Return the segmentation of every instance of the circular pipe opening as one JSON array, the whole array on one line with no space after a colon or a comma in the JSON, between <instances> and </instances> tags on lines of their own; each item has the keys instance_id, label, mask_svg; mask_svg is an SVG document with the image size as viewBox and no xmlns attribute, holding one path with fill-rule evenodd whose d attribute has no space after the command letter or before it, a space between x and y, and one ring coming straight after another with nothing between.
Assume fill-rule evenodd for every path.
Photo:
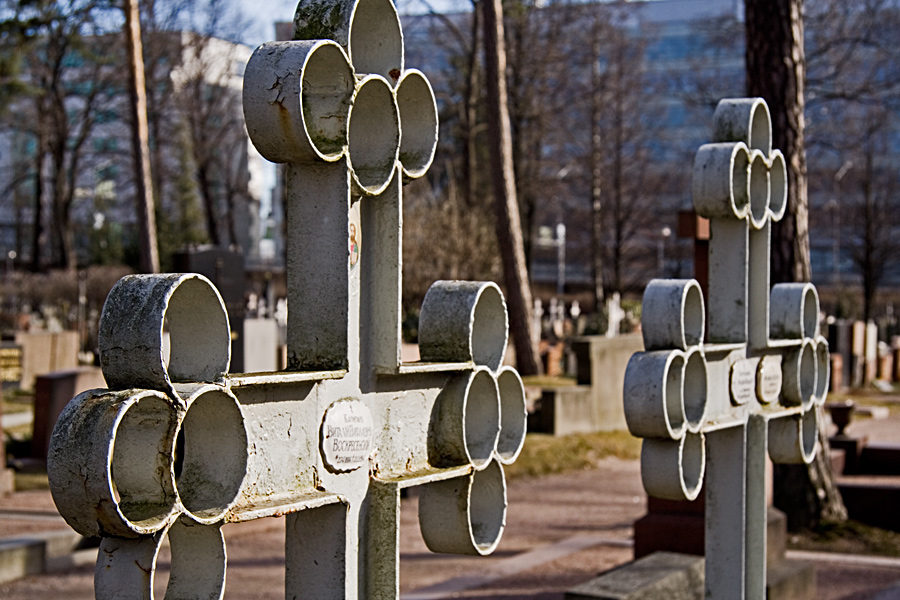
<instances>
[{"instance_id":1,"label":"circular pipe opening","mask_svg":"<svg viewBox=\"0 0 900 600\"><path fill-rule=\"evenodd\" d=\"M348 150L352 175L358 194L377 195L389 184L399 152L400 134L398 109L388 82L380 76L372 75L362 80L359 84L348 116Z\"/></svg>"},{"instance_id":2,"label":"circular pipe opening","mask_svg":"<svg viewBox=\"0 0 900 600\"><path fill-rule=\"evenodd\" d=\"M471 336L471 344L472 358L476 365L483 365L493 370L497 370L502 363L506 349L508 332L508 318L506 304L501 293L495 285L490 285L483 288L477 298L472 317Z\"/></svg>"},{"instance_id":3,"label":"circular pipe opening","mask_svg":"<svg viewBox=\"0 0 900 600\"><path fill-rule=\"evenodd\" d=\"M755 228L760 229L765 223L769 202L769 171L764 156L759 152L754 152L751 160L749 172L749 182L750 204L751 221Z\"/></svg>"},{"instance_id":4,"label":"circular pipe opening","mask_svg":"<svg viewBox=\"0 0 900 600\"><path fill-rule=\"evenodd\" d=\"M824 403L828 389L830 377L830 359L828 345L824 339L820 338L816 344L816 381L815 396L817 403Z\"/></svg>"},{"instance_id":5,"label":"circular pipe opening","mask_svg":"<svg viewBox=\"0 0 900 600\"><path fill-rule=\"evenodd\" d=\"M746 147L740 144L735 147L732 158L731 185L731 198L734 215L739 218L743 218L746 214L750 200L750 187L749 179L750 159Z\"/></svg>"},{"instance_id":6,"label":"circular pipe opening","mask_svg":"<svg viewBox=\"0 0 900 600\"><path fill-rule=\"evenodd\" d=\"M145 536L135 539L104 537L101 542L94 582L96 597L101 598L121 597L123 589L142 598L221 598L224 590L226 565L226 556L224 538L219 527L200 525L182 517L171 524L165 535Z\"/></svg>"},{"instance_id":7,"label":"circular pipe opening","mask_svg":"<svg viewBox=\"0 0 900 600\"><path fill-rule=\"evenodd\" d=\"M707 405L707 367L705 359L700 351L695 351L688 354L684 367L683 394L684 413L687 421L687 427L692 431L698 431L704 422Z\"/></svg>"},{"instance_id":8,"label":"circular pipe opening","mask_svg":"<svg viewBox=\"0 0 900 600\"><path fill-rule=\"evenodd\" d=\"M397 88L396 94L401 126L401 137L399 157L405 176L415 178L424 175L431 164L436 150L438 138L438 117L436 103L433 91L428 81L420 71L411 70L404 74Z\"/></svg>"},{"instance_id":9,"label":"circular pipe opening","mask_svg":"<svg viewBox=\"0 0 900 600\"><path fill-rule=\"evenodd\" d=\"M247 463L247 438L242 411L234 397L220 389L207 389L200 392L190 404L182 424L184 439L183 465L177 483L179 494L186 509L200 522L209 523L220 519L236 499L244 479Z\"/></svg>"},{"instance_id":10,"label":"circular pipe opening","mask_svg":"<svg viewBox=\"0 0 900 600\"><path fill-rule=\"evenodd\" d=\"M751 149L760 151L765 154L769 154L771 147L771 135L770 118L767 106L764 102L758 102L753 107L751 117L748 145Z\"/></svg>"},{"instance_id":11,"label":"circular pipe opening","mask_svg":"<svg viewBox=\"0 0 900 600\"><path fill-rule=\"evenodd\" d=\"M162 327L168 331L169 341L169 354L166 369L170 382L210 382L218 380L227 373L230 361L231 341L229 324L223 301L217 291L206 278L193 277L182 280L173 291L166 308Z\"/></svg>"},{"instance_id":12,"label":"circular pipe opening","mask_svg":"<svg viewBox=\"0 0 900 600\"><path fill-rule=\"evenodd\" d=\"M497 382L500 398L500 406L501 426L497 449L501 462L508 464L514 462L520 452L525 440L527 415L526 402L523 383L517 372L511 368L503 368L497 378Z\"/></svg>"},{"instance_id":13,"label":"circular pipe opening","mask_svg":"<svg viewBox=\"0 0 900 600\"><path fill-rule=\"evenodd\" d=\"M463 417L466 451L469 459L476 468L481 468L488 464L497 445L498 436L500 429L500 402L497 384L488 370L479 370L473 373L466 391Z\"/></svg>"},{"instance_id":14,"label":"circular pipe opening","mask_svg":"<svg viewBox=\"0 0 900 600\"><path fill-rule=\"evenodd\" d=\"M813 409L807 411L801 415L799 424L800 446L801 456L804 463L809 464L815 456L818 440L818 421L817 410Z\"/></svg>"},{"instance_id":15,"label":"circular pipe opening","mask_svg":"<svg viewBox=\"0 0 900 600\"><path fill-rule=\"evenodd\" d=\"M688 500L693 500L698 496L703 480L705 469L705 441L702 433L687 433L682 440L679 455L679 470L684 493Z\"/></svg>"},{"instance_id":16,"label":"circular pipe opening","mask_svg":"<svg viewBox=\"0 0 900 600\"><path fill-rule=\"evenodd\" d=\"M351 65L346 56L339 46L330 42L323 42L311 51L303 67L301 76L300 95L305 130L313 147L324 160L336 160L342 155L344 147L347 143L347 125L350 102L356 84Z\"/></svg>"},{"instance_id":17,"label":"circular pipe opening","mask_svg":"<svg viewBox=\"0 0 900 600\"><path fill-rule=\"evenodd\" d=\"M770 176L770 209L773 221L779 221L784 215L786 208L788 189L785 158L781 152L776 150L771 154L771 165L769 170Z\"/></svg>"},{"instance_id":18,"label":"circular pipe opening","mask_svg":"<svg viewBox=\"0 0 900 600\"><path fill-rule=\"evenodd\" d=\"M137 533L152 533L165 525L174 513L176 501L173 461L178 414L165 399L150 394L137 399L129 406L116 428L110 467L110 484L120 512Z\"/></svg>"},{"instance_id":19,"label":"circular pipe opening","mask_svg":"<svg viewBox=\"0 0 900 600\"><path fill-rule=\"evenodd\" d=\"M479 554L484 555L490 553L498 544L504 530L507 505L505 477L501 465L493 461L486 469L473 473L471 482L468 512L469 523L471 528L472 541Z\"/></svg>"},{"instance_id":20,"label":"circular pipe opening","mask_svg":"<svg viewBox=\"0 0 900 600\"><path fill-rule=\"evenodd\" d=\"M225 583L226 563L226 554L224 538L219 527L201 525L182 518L175 522L167 533L170 544L171 559L169 579L165 594L165 598L219 598L214 591L222 592Z\"/></svg>"},{"instance_id":21,"label":"circular pipe opening","mask_svg":"<svg viewBox=\"0 0 900 600\"><path fill-rule=\"evenodd\" d=\"M686 288L683 303L682 317L683 319L684 339L686 347L699 345L703 341L705 324L705 314L703 298L701 290L696 281L692 281Z\"/></svg>"},{"instance_id":22,"label":"circular pipe opening","mask_svg":"<svg viewBox=\"0 0 900 600\"><path fill-rule=\"evenodd\" d=\"M665 377L664 406L667 426L672 437L680 435L685 425L685 418L682 397L683 392L684 360L683 356L674 355L667 366Z\"/></svg>"},{"instance_id":23,"label":"circular pipe opening","mask_svg":"<svg viewBox=\"0 0 900 600\"><path fill-rule=\"evenodd\" d=\"M803 300L802 324L803 326L803 337L808 338L814 338L818 336L819 318L819 303L817 293L814 287L809 285L804 289Z\"/></svg>"},{"instance_id":24,"label":"circular pipe opening","mask_svg":"<svg viewBox=\"0 0 900 600\"><path fill-rule=\"evenodd\" d=\"M817 359L812 345L809 341L805 341L800 352L798 380L800 395L800 403L806 411L811 407L816 389L817 379Z\"/></svg>"},{"instance_id":25,"label":"circular pipe opening","mask_svg":"<svg viewBox=\"0 0 900 600\"><path fill-rule=\"evenodd\" d=\"M403 71L403 38L399 16L391 0L359 0L351 18L349 40L349 52L352 64L358 74L378 74L395 84Z\"/></svg>"}]
</instances>

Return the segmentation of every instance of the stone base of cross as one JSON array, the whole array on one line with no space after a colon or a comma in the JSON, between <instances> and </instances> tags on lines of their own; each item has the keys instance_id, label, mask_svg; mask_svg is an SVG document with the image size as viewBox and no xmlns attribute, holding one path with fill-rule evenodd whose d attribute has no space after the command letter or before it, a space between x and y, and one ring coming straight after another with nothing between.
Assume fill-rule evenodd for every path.
<instances>
[{"instance_id":1,"label":"stone base of cross","mask_svg":"<svg viewBox=\"0 0 900 600\"><path fill-rule=\"evenodd\" d=\"M104 304L99 336L101 364L109 389L88 391L72 400L60 417L51 442L48 470L53 497L64 519L81 534L103 537L95 574L97 598L152 598L157 556L166 538L173 554L166 598L223 598L227 560L221 524L274 516L286 516L286 599L397 599L400 489L420 485L419 518L424 539L433 551L485 555L496 549L505 526L506 488L503 466L515 460L525 439L524 387L516 370L502 366L508 331L506 305L498 287L491 283L438 281L431 287L422 304L419 328L421 363L400 363L402 184L427 172L437 143L437 110L432 89L422 73L404 68L400 20L391 0L303 0L295 19L296 41L261 45L246 68L243 107L253 144L270 160L287 163L288 275L288 372L229 375L230 333L221 295L207 279L193 274L130 276L118 281Z\"/></svg>"},{"instance_id":2,"label":"stone base of cross","mask_svg":"<svg viewBox=\"0 0 900 600\"><path fill-rule=\"evenodd\" d=\"M696 213L710 219L709 279L709 315L696 280L652 280L645 290L641 321L646 352L634 354L628 365L624 389L626 419L631 433L643 439L641 469L644 487L650 496L693 501L706 481L706 598L760 600L765 597L766 500L765 493L766 454L776 463L810 463L815 456L818 437L817 406L824 403L829 377L828 344L819 333L819 301L812 284L769 284L771 223L784 216L787 194L787 179L783 154L771 148L771 125L768 108L762 99L736 99L720 101L715 114L715 142L700 147L693 166L693 199Z\"/></svg>"}]
</instances>

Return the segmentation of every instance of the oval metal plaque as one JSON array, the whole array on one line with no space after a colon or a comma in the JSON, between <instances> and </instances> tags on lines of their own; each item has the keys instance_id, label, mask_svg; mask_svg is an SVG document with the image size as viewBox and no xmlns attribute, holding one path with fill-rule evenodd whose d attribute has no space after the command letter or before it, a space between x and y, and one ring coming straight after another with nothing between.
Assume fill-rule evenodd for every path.
<instances>
[{"instance_id":1,"label":"oval metal plaque","mask_svg":"<svg viewBox=\"0 0 900 600\"><path fill-rule=\"evenodd\" d=\"M355 470L367 463L373 447L373 420L368 408L362 401L351 399L344 399L335 402L325 412L321 433L321 447L324 460L327 466L333 470L343 472Z\"/></svg>"},{"instance_id":2,"label":"oval metal plaque","mask_svg":"<svg viewBox=\"0 0 900 600\"><path fill-rule=\"evenodd\" d=\"M783 380L782 373L782 356L778 355L769 355L761 359L757 373L757 393L759 401L766 404L777 401L781 392Z\"/></svg>"},{"instance_id":3,"label":"oval metal plaque","mask_svg":"<svg viewBox=\"0 0 900 600\"><path fill-rule=\"evenodd\" d=\"M735 404L740 405L746 404L754 397L756 385L756 365L754 360L748 359L736 361L731 367L730 388L732 400Z\"/></svg>"}]
</instances>

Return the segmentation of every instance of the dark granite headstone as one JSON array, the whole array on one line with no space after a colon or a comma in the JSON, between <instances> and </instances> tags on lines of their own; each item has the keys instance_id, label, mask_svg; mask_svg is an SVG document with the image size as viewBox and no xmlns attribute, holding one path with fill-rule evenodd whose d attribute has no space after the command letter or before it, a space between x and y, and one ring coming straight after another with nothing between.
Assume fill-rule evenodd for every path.
<instances>
[{"instance_id":1,"label":"dark granite headstone","mask_svg":"<svg viewBox=\"0 0 900 600\"><path fill-rule=\"evenodd\" d=\"M243 324L245 312L245 297L246 279L245 266L243 254L224 248L205 247L198 249L176 253L174 257L174 268L175 272L198 273L208 278L219 291L225 304L231 330L232 346L230 369L232 373L244 372Z\"/></svg>"}]
</instances>

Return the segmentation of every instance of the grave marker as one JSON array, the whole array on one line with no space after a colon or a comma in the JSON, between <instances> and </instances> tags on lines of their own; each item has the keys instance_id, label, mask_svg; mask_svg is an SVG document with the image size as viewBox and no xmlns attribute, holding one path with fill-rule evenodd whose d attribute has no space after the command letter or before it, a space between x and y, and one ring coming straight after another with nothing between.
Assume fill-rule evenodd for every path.
<instances>
[{"instance_id":1,"label":"grave marker","mask_svg":"<svg viewBox=\"0 0 900 600\"><path fill-rule=\"evenodd\" d=\"M289 372L229 375L229 322L219 293L206 278L193 274L125 277L111 290L100 321L101 364L110 389L86 392L69 403L54 431L48 467L52 493L62 516L81 534L103 536L95 577L97 598L151 598L157 552L168 535L173 558L166 597L222 598L227 560L221 524L286 514L286 597L294 599L397 599L400 488L421 485L419 517L424 540L433 551L488 555L497 545L505 525L506 489L503 466L515 460L524 441L526 412L523 385L515 369L501 366L507 340L506 304L495 283L436 282L422 304L419 333L422 363L400 363L401 184L426 173L437 143L437 111L431 86L422 73L404 67L400 20L390 0L301 1L295 22L297 41L262 44L247 65L243 103L251 140L268 159L287 163ZM164 331L170 340L168 357L164 352Z\"/></svg>"},{"instance_id":2,"label":"grave marker","mask_svg":"<svg viewBox=\"0 0 900 600\"><path fill-rule=\"evenodd\" d=\"M0 382L19 382L22 377L22 362L23 352L21 347L10 343L5 342L0 345Z\"/></svg>"},{"instance_id":3,"label":"grave marker","mask_svg":"<svg viewBox=\"0 0 900 600\"><path fill-rule=\"evenodd\" d=\"M811 462L817 449L817 411L827 393L829 363L827 342L819 333L819 302L812 284L769 284L771 223L784 216L787 194L787 179L783 154L771 148L771 123L767 106L762 99L728 99L719 103L715 115L715 142L700 147L693 166L693 202L699 216L710 218L708 337L706 330L707 317L700 285L694 280L652 280L645 291L641 321L646 351L634 354L629 364L624 385L626 417L631 433L644 438L641 460L642 479L648 495L675 500L694 500L706 478L706 593L709 598L760 600L765 597L766 524L765 451L776 463Z\"/></svg>"}]
</instances>

